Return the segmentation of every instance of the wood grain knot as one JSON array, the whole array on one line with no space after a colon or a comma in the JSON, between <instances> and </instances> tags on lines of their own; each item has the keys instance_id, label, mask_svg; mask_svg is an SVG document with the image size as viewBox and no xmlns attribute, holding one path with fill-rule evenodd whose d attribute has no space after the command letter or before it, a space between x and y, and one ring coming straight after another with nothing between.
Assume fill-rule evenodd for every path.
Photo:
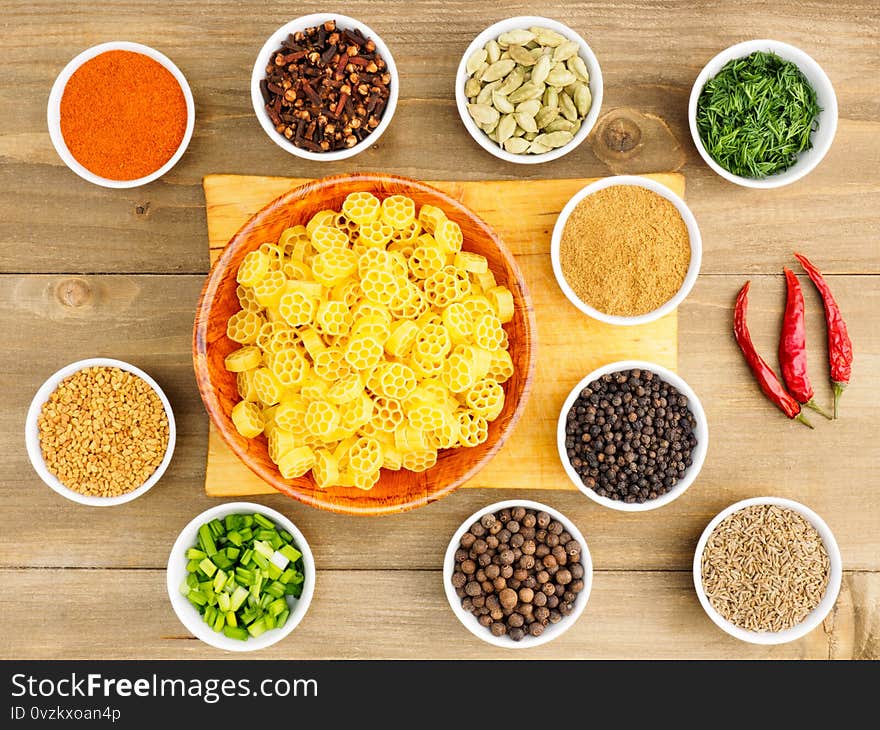
<instances>
[{"instance_id":1,"label":"wood grain knot","mask_svg":"<svg viewBox=\"0 0 880 730\"><path fill-rule=\"evenodd\" d=\"M677 170L685 163L685 154L678 141L664 120L654 115L631 108L618 108L610 110L600 118L590 139L590 143L597 157L608 165L609 169L616 174L641 174L657 170Z\"/></svg>"},{"instance_id":2,"label":"wood grain knot","mask_svg":"<svg viewBox=\"0 0 880 730\"><path fill-rule=\"evenodd\" d=\"M142 217L148 217L150 210L150 203L149 201L136 205L135 210L136 215Z\"/></svg>"},{"instance_id":3,"label":"wood grain knot","mask_svg":"<svg viewBox=\"0 0 880 730\"><path fill-rule=\"evenodd\" d=\"M635 122L631 119L622 117L618 117L607 121L602 131L602 136L604 144L610 149L617 152L628 152L637 146L641 140L642 135L641 130Z\"/></svg>"},{"instance_id":4,"label":"wood grain knot","mask_svg":"<svg viewBox=\"0 0 880 730\"><path fill-rule=\"evenodd\" d=\"M57 299L62 306L70 308L80 308L90 303L92 299L92 292L90 286L85 280L77 278L70 278L60 281L56 287L55 294Z\"/></svg>"}]
</instances>

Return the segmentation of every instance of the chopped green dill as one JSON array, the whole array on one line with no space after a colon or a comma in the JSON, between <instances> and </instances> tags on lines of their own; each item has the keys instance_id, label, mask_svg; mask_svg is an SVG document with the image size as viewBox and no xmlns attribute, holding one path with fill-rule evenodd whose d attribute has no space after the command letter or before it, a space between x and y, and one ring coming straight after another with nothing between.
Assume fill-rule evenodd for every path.
<instances>
[{"instance_id":1,"label":"chopped green dill","mask_svg":"<svg viewBox=\"0 0 880 730\"><path fill-rule=\"evenodd\" d=\"M799 153L812 148L811 135L818 127L819 108L815 91L798 67L773 53L755 52L746 57L731 60L704 86L697 104L696 121L701 140L708 153L721 167L738 176L752 178L763 178L786 170L796 163Z\"/></svg>"}]
</instances>

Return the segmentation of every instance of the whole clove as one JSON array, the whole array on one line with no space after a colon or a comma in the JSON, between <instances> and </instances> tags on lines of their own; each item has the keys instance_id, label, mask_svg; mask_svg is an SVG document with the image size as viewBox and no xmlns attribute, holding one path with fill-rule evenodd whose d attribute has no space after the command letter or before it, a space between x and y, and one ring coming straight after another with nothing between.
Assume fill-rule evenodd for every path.
<instances>
[{"instance_id":1,"label":"whole clove","mask_svg":"<svg viewBox=\"0 0 880 730\"><path fill-rule=\"evenodd\" d=\"M337 29L335 20L329 20L323 24L290 34L272 54L260 87L265 110L276 130L298 148L320 153L352 148L365 139L379 126L390 96L391 76L385 61L378 52L374 41L355 28Z\"/></svg>"}]
</instances>

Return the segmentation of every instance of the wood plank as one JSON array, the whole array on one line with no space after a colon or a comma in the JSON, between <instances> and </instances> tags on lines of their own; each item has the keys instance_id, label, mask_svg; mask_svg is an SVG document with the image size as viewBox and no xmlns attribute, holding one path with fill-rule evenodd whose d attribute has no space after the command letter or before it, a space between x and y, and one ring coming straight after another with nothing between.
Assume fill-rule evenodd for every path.
<instances>
[{"instance_id":1,"label":"wood plank","mask_svg":"<svg viewBox=\"0 0 880 730\"><path fill-rule=\"evenodd\" d=\"M497 232L516 258L531 294L537 326L537 363L531 396L517 430L491 462L466 483L466 487L568 489L571 483L560 477L555 449L555 423L559 410L573 384L596 367L620 359L644 359L675 370L677 362L677 311L653 323L637 327L613 327L585 317L565 299L555 282L549 255L551 234L556 214L573 194L594 180L584 179L557 180L523 181L435 182L431 183L478 214ZM306 180L247 176L211 175L204 180L212 264L221 254L227 242L255 212ZM273 489L238 459L212 423L209 432L205 488L208 496L227 497L272 493ZM648 174L683 197L685 190L685 178L676 174ZM529 469L523 468L523 455L528 454ZM573 331L580 331L577 340L570 337Z\"/></svg>"},{"instance_id":2,"label":"wood plank","mask_svg":"<svg viewBox=\"0 0 880 730\"><path fill-rule=\"evenodd\" d=\"M825 624L798 641L774 647L746 644L726 635L709 621L695 596L690 572L599 572L594 575L594 587L584 613L568 632L551 643L522 652L505 651L482 642L461 626L445 600L441 571L319 571L314 600L304 619L289 637L258 653L259 658L335 659L414 658L463 659L475 657L504 659L571 658L758 658L781 659L877 658L880 645L880 573L845 573L839 601ZM166 597L165 571L0 570L5 588L0 597L0 608L6 616L37 612L45 586L51 582L57 594L53 620L32 622L26 631L10 632L0 649L0 658L67 659L189 659L204 658L253 659L255 655L223 653L192 637L178 621ZM138 619L131 622L132 611L138 611Z\"/></svg>"},{"instance_id":3,"label":"wood plank","mask_svg":"<svg viewBox=\"0 0 880 730\"><path fill-rule=\"evenodd\" d=\"M0 485L5 517L17 529L0 531L0 565L8 567L162 567L176 534L193 515L217 503L201 495L207 433L188 353L193 309L203 279L197 276L0 276L0 328L9 343L0 358L0 385L8 399L0 414ZM876 467L876 421L874 389L880 361L880 330L876 318L880 297L878 277L832 277L832 284L848 320L857 351L853 382L843 397L841 419L832 424L815 417L816 432L786 421L759 393L729 332L732 301L743 277L702 277L680 312L681 340L680 371L700 396L710 420L711 445L701 477L681 499L655 512L631 516L602 509L575 491L544 493L527 488L507 491L464 490L426 508L390 518L357 519L323 513L277 495L255 500L282 510L304 530L322 568L437 568L447 541L462 520L485 504L503 497L539 498L562 510L580 526L589 541L596 565L615 570L687 568L699 533L715 513L735 500L770 493L803 501L824 517L838 537L846 569L880 570L880 479ZM176 455L164 479L144 498L114 509L90 510L65 500L44 486L29 466L20 434L30 397L51 372L73 360L94 355L118 356L148 370L169 394L179 423ZM751 319L756 344L773 363L784 284L778 277L753 277ZM824 327L813 290L806 285L810 366L820 402L829 403L829 390L824 378ZM35 515L55 515L50 527ZM546 409L545 418L552 420L556 406ZM565 479L560 466L555 478Z\"/></svg>"},{"instance_id":4,"label":"wood plank","mask_svg":"<svg viewBox=\"0 0 880 730\"><path fill-rule=\"evenodd\" d=\"M150 6L116 0L98 5L79 4L49 30L45 19L56 9L51 0L5 2L4 22L15 31L0 37L0 103L6 111L0 123L0 272L206 272L207 260L197 242L205 239L205 223L201 215L201 177L212 172L314 176L352 171L379 170L428 179L527 179L605 175L609 170L590 148L603 143L594 137L575 152L547 167L504 164L479 149L466 133L456 111L450 86L461 52L487 22L483 6L462 0L419 2L417 12L407 3L384 4L379 12L369 0L354 0L345 7L353 16L365 18L392 46L404 80L398 114L381 142L353 160L339 163L308 163L288 155L267 139L252 115L248 86L253 57L266 36L294 13L288 9L270 10L256 0L233 3L184 1ZM707 243L704 273L777 272L780 252L795 241L825 248L829 272L880 272L876 249L878 226L872 212L880 206L880 145L880 57L873 50L880 35L880 14L871 0L829 4L820 0L770 5L755 1L724 7L725 23L717 23L717 11L710 2L623 3L573 3L551 0L540 11L583 32L601 60L605 82L604 113L625 106L663 117L684 151L692 203ZM687 97L698 70L715 52L735 41L765 35L768 28L814 55L833 80L842 113L836 140L825 162L806 179L773 193L743 190L721 180L701 162L690 139L686 116ZM187 75L196 97L197 124L192 144L179 165L161 181L131 192L99 189L70 174L52 149L45 126L45 99L54 77L67 61L91 42L127 36L137 26L138 39L168 53ZM524 10L518 3L501 3L497 18ZM646 171L637 153L622 169ZM656 38L667 38L659 62ZM243 28L248 32L229 35L229 28Z\"/></svg>"}]
</instances>

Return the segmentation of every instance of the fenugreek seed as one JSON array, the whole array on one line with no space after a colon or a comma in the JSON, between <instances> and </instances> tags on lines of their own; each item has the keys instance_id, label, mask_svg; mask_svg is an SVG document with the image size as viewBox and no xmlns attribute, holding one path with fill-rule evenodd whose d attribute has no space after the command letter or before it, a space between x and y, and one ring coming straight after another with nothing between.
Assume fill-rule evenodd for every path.
<instances>
[{"instance_id":1,"label":"fenugreek seed","mask_svg":"<svg viewBox=\"0 0 880 730\"><path fill-rule=\"evenodd\" d=\"M500 34L498 39L498 43L506 47L512 45L525 45L533 41L536 37L534 33L524 29L517 29Z\"/></svg>"},{"instance_id":2,"label":"fenugreek seed","mask_svg":"<svg viewBox=\"0 0 880 730\"><path fill-rule=\"evenodd\" d=\"M538 130L535 120L533 116L523 112L516 112L514 117L518 125L524 129L526 133L535 132L535 134Z\"/></svg>"},{"instance_id":3,"label":"fenugreek seed","mask_svg":"<svg viewBox=\"0 0 880 730\"><path fill-rule=\"evenodd\" d=\"M513 136L517 127L516 120L512 114L505 114L500 120L496 129L496 141L502 144Z\"/></svg>"},{"instance_id":4,"label":"fenugreek seed","mask_svg":"<svg viewBox=\"0 0 880 730\"><path fill-rule=\"evenodd\" d=\"M529 29L538 43L544 46L549 46L554 48L560 45L566 41L566 38L560 34L550 29L542 27L532 27Z\"/></svg>"},{"instance_id":5,"label":"fenugreek seed","mask_svg":"<svg viewBox=\"0 0 880 730\"><path fill-rule=\"evenodd\" d=\"M476 104L491 104L492 93L497 89L498 89L501 83L500 81L495 81L485 85L477 96Z\"/></svg>"},{"instance_id":6,"label":"fenugreek seed","mask_svg":"<svg viewBox=\"0 0 880 730\"><path fill-rule=\"evenodd\" d=\"M482 89L482 85L478 79L471 77L465 82L465 95L469 98L476 98Z\"/></svg>"},{"instance_id":7,"label":"fenugreek seed","mask_svg":"<svg viewBox=\"0 0 880 730\"><path fill-rule=\"evenodd\" d=\"M525 80L525 74L523 70L519 68L515 68L502 82L497 89L498 93L506 96L518 89L522 86Z\"/></svg>"},{"instance_id":8,"label":"fenugreek seed","mask_svg":"<svg viewBox=\"0 0 880 730\"><path fill-rule=\"evenodd\" d=\"M577 79L575 75L562 65L558 65L549 72L546 81L547 84L558 87L564 87L575 82Z\"/></svg>"},{"instance_id":9,"label":"fenugreek seed","mask_svg":"<svg viewBox=\"0 0 880 730\"><path fill-rule=\"evenodd\" d=\"M589 83L589 73L585 61L580 56L576 55L568 59L566 63L567 68L582 82Z\"/></svg>"},{"instance_id":10,"label":"fenugreek seed","mask_svg":"<svg viewBox=\"0 0 880 730\"><path fill-rule=\"evenodd\" d=\"M508 48L508 52L511 58L517 63L523 66L531 66L535 63L535 59L530 52L520 45L512 45Z\"/></svg>"},{"instance_id":11,"label":"fenugreek seed","mask_svg":"<svg viewBox=\"0 0 880 730\"><path fill-rule=\"evenodd\" d=\"M547 79L552 67L552 61L550 57L545 55L540 57L534 65L530 79L531 83L536 84L543 84Z\"/></svg>"},{"instance_id":12,"label":"fenugreek seed","mask_svg":"<svg viewBox=\"0 0 880 730\"><path fill-rule=\"evenodd\" d=\"M471 116L477 124L481 125L497 123L500 117L498 110L486 104L469 104L468 109Z\"/></svg>"},{"instance_id":13,"label":"fenugreek seed","mask_svg":"<svg viewBox=\"0 0 880 730\"><path fill-rule=\"evenodd\" d=\"M512 71L517 63L511 59L506 59L497 61L491 64L481 76L481 80L487 83L502 79Z\"/></svg>"},{"instance_id":14,"label":"fenugreek seed","mask_svg":"<svg viewBox=\"0 0 880 730\"><path fill-rule=\"evenodd\" d=\"M494 40L490 40L485 47L487 54L487 58L490 65L494 64L501 58L501 49L498 43Z\"/></svg>"},{"instance_id":15,"label":"fenugreek seed","mask_svg":"<svg viewBox=\"0 0 880 730\"><path fill-rule=\"evenodd\" d=\"M530 143L524 138L515 136L508 139L502 144L505 150L513 154L522 154L526 152L530 145Z\"/></svg>"},{"instance_id":16,"label":"fenugreek seed","mask_svg":"<svg viewBox=\"0 0 880 730\"><path fill-rule=\"evenodd\" d=\"M578 54L579 47L576 42L566 40L555 48L553 55L554 62L565 61Z\"/></svg>"},{"instance_id":17,"label":"fenugreek seed","mask_svg":"<svg viewBox=\"0 0 880 730\"><path fill-rule=\"evenodd\" d=\"M534 141L535 144L541 144L551 149L561 147L572 141L573 136L570 132L564 131L555 132L539 135Z\"/></svg>"},{"instance_id":18,"label":"fenugreek seed","mask_svg":"<svg viewBox=\"0 0 880 730\"><path fill-rule=\"evenodd\" d=\"M578 111L571 97L567 93L563 92L559 96L559 106L562 116L572 122L576 121L579 116Z\"/></svg>"},{"instance_id":19,"label":"fenugreek seed","mask_svg":"<svg viewBox=\"0 0 880 730\"><path fill-rule=\"evenodd\" d=\"M474 74L486 60L488 56L488 52L484 47L471 54L466 64L466 70L468 74Z\"/></svg>"},{"instance_id":20,"label":"fenugreek seed","mask_svg":"<svg viewBox=\"0 0 880 730\"><path fill-rule=\"evenodd\" d=\"M592 96L589 88L584 82L576 87L573 100L576 106L578 112L581 117L586 116L592 104Z\"/></svg>"},{"instance_id":21,"label":"fenugreek seed","mask_svg":"<svg viewBox=\"0 0 880 730\"><path fill-rule=\"evenodd\" d=\"M543 107L535 116L535 121L539 130L543 129L560 115L558 108Z\"/></svg>"}]
</instances>

